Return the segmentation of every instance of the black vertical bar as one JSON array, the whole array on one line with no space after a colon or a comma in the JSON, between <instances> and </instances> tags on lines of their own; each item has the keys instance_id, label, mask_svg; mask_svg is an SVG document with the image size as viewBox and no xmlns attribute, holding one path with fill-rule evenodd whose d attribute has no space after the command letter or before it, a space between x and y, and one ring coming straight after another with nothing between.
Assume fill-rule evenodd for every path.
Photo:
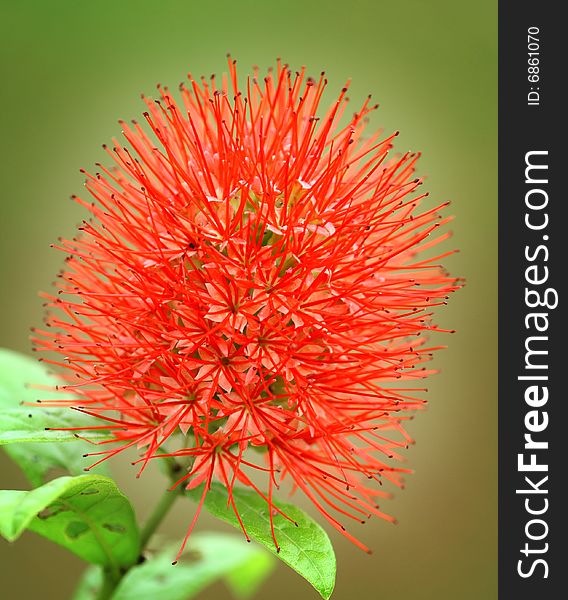
<instances>
[{"instance_id":1,"label":"black vertical bar","mask_svg":"<svg viewBox=\"0 0 568 600\"><path fill-rule=\"evenodd\" d=\"M566 352L566 317L562 315L567 300L561 287L568 274L566 268L568 228L565 232L563 218L568 208L568 186L562 185L568 171L566 108L563 89L568 76L566 41L568 37L561 15L562 3L549 1L501 0L499 4L499 598L519 600L568 597L568 549L565 537L568 507L568 425L565 408L568 403L568 369L561 360Z\"/></svg>"}]
</instances>

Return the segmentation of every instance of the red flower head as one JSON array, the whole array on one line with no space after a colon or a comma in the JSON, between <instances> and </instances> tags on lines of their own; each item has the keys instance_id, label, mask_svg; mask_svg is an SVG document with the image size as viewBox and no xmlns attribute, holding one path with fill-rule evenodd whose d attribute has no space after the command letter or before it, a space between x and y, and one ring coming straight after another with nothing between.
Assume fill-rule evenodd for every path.
<instances>
[{"instance_id":1,"label":"red flower head","mask_svg":"<svg viewBox=\"0 0 568 600\"><path fill-rule=\"evenodd\" d=\"M76 239L62 241L58 247L69 254L57 297L49 297L51 329L38 333L36 347L62 354L69 390L80 398L67 402L100 419L113 435L112 444L102 444L101 461L133 445L142 451L142 469L149 459L161 456L186 457L189 471L177 482L192 487L203 484L204 496L214 478L231 490L237 481L256 490L273 509L273 489L289 477L335 528L345 531L334 515L343 514L361 520L372 514L393 520L378 509L376 483L386 480L400 486L402 469L392 464L411 440L403 428L410 412L423 405L412 384L431 373L422 365L432 356L423 334L433 328L430 315L460 284L439 265L441 256L419 256L449 235L438 230L447 220L438 215L440 207L422 208L421 180L413 175L418 154L393 155L390 151L395 133L381 140L380 134L364 135L368 114L374 109L367 99L343 129L338 124L347 105L346 87L325 114L317 111L326 83L323 73L318 82L281 64L261 82L256 73L243 90L238 87L235 63L229 60L230 74L218 88L215 79L180 86L182 104L176 104L167 88L159 87L160 101L146 99L148 132L137 122L121 124L129 149L118 142L106 150L116 165L87 177L86 186L95 203L75 198L93 214ZM266 495L248 475L255 471L266 474Z\"/></svg>"}]
</instances>

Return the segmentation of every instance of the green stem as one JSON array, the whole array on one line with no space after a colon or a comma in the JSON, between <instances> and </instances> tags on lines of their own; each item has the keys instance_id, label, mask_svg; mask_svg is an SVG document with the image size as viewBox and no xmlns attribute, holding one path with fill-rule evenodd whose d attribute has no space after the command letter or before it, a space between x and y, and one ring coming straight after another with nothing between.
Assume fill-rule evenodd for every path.
<instances>
[{"instance_id":1,"label":"green stem","mask_svg":"<svg viewBox=\"0 0 568 600\"><path fill-rule=\"evenodd\" d=\"M120 580L115 578L109 573L105 569L102 585L98 592L96 596L96 600L110 600Z\"/></svg>"},{"instance_id":2,"label":"green stem","mask_svg":"<svg viewBox=\"0 0 568 600\"><path fill-rule=\"evenodd\" d=\"M140 542L141 556L152 536L168 514L176 499L181 496L183 487L173 490L169 490L165 491L141 531ZM96 600L111 600L115 590L126 573L135 565L131 566L121 571L118 575L113 571L104 570L104 577L102 586L97 595ZM175 479L174 475L181 470L180 466L172 460L170 466L170 478Z\"/></svg>"},{"instance_id":3,"label":"green stem","mask_svg":"<svg viewBox=\"0 0 568 600\"><path fill-rule=\"evenodd\" d=\"M168 513L175 501L180 495L179 490L168 490L163 495L146 522L141 532L141 548L145 548L150 539Z\"/></svg>"}]
</instances>

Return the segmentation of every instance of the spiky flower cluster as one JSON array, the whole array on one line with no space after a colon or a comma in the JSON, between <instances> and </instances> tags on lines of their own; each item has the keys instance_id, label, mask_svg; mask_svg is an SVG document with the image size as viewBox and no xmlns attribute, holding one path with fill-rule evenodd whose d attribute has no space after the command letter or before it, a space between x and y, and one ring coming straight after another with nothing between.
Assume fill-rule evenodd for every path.
<instances>
[{"instance_id":1,"label":"spiky flower cluster","mask_svg":"<svg viewBox=\"0 0 568 600\"><path fill-rule=\"evenodd\" d=\"M402 469L392 462L411 440L403 428L410 412L421 406L414 383L430 374L422 364L432 356L422 334L434 328L430 312L460 285L439 264L441 256L418 256L448 236L437 229L447 221L437 214L441 207L421 208L420 180L413 175L417 154L391 154L393 136L363 135L370 107L368 98L344 128L338 124L347 105L346 87L324 115L317 112L326 83L323 73L318 82L281 64L261 82L256 72L242 91L238 87L235 63L229 59L229 74L218 87L214 80L180 86L182 104L176 104L167 88L159 87L160 101L146 99L148 131L136 122L121 125L130 150L117 141L107 151L116 165L87 177L86 188L96 202L75 199L93 214L77 238L57 244L68 256L56 296L49 296L48 328L36 335L36 348L61 353L69 390L78 398L67 403L101 419L101 426L112 431L112 440L100 446L101 461L131 446L140 448L142 467L155 456L185 457L189 468L177 484L203 487L204 496L214 478L231 490L237 482L257 491L273 509L273 490L288 476L335 528L345 531L335 515L344 513L360 521L372 513L391 520L376 505L377 485L384 479L400 486ZM265 487L253 481L254 470L266 475Z\"/></svg>"}]
</instances>

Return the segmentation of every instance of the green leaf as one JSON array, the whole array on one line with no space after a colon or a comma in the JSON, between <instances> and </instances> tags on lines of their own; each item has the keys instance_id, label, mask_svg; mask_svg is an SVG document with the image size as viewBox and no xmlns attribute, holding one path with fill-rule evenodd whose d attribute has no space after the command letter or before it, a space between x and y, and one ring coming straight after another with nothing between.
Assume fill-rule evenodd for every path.
<instances>
[{"instance_id":1,"label":"green leaf","mask_svg":"<svg viewBox=\"0 0 568 600\"><path fill-rule=\"evenodd\" d=\"M276 537L281 551L277 552L271 533L269 512L267 504L256 492L235 487L233 491L233 497L240 516L250 538L264 546L308 581L320 594L326 600L330 598L334 588L336 571L336 560L331 542L323 528L293 504L274 503L277 507L295 522L297 526L281 515L276 513L273 518ZM205 498L204 507L213 515L239 529L240 525L232 508L228 501L228 493L224 485L213 483ZM185 492L195 500L199 500L203 487Z\"/></svg>"},{"instance_id":2,"label":"green leaf","mask_svg":"<svg viewBox=\"0 0 568 600\"><path fill-rule=\"evenodd\" d=\"M78 438L73 431L48 430L48 428L73 427L77 426L77 420L71 419L71 410L63 412L59 409L47 410L30 410L24 411L19 408L1 410L0 435L0 445L25 442L43 443L48 442L77 442ZM89 433L89 439L108 439L108 433Z\"/></svg>"},{"instance_id":3,"label":"green leaf","mask_svg":"<svg viewBox=\"0 0 568 600\"><path fill-rule=\"evenodd\" d=\"M270 554L257 545L248 545L241 537L216 533L194 534L190 539L187 550L177 566L171 566L180 545L172 545L150 558L145 563L132 567L120 583L112 596L112 600L189 600L207 586L223 576L236 597L240 599L250 598L273 569L274 562ZM89 568L85 573L74 595L72 600L95 600L103 581L101 569Z\"/></svg>"},{"instance_id":4,"label":"green leaf","mask_svg":"<svg viewBox=\"0 0 568 600\"><path fill-rule=\"evenodd\" d=\"M107 567L117 575L120 567L133 565L139 555L139 534L133 510L128 499L120 492L113 480L99 475L84 475L76 477L61 477L31 491L0 490L0 534L9 541L15 541L27 528L59 544L89 562Z\"/></svg>"},{"instance_id":5,"label":"green leaf","mask_svg":"<svg viewBox=\"0 0 568 600\"><path fill-rule=\"evenodd\" d=\"M93 463L93 458L84 458L83 455L93 450L92 444L76 439L72 432L46 431L45 427L76 427L87 426L93 423L94 419L67 408L42 408L38 406L22 406L21 403L35 403L37 399L59 399L63 396L53 388L62 382L54 375L50 374L38 361L9 350L0 349L0 445L5 444L4 449L21 468L33 486L39 486L45 481L48 474L55 468L62 468L74 475L80 474ZM89 433L88 437L93 440L100 439L102 434L93 434ZM99 465L93 472L104 473L107 469ZM61 442L72 442L62 444L56 443L47 444L43 442ZM47 389L40 389L31 386L41 386Z\"/></svg>"},{"instance_id":6,"label":"green leaf","mask_svg":"<svg viewBox=\"0 0 568 600\"><path fill-rule=\"evenodd\" d=\"M99 591L103 583L103 572L102 568L91 564L84 572L77 587L74 592L71 600L98 600L99 596Z\"/></svg>"},{"instance_id":7,"label":"green leaf","mask_svg":"<svg viewBox=\"0 0 568 600\"><path fill-rule=\"evenodd\" d=\"M229 572L224 578L227 585L236 598L244 600L254 597L261 584L274 567L274 559L268 552L264 551L253 560L248 561ZM250 546L248 543L247 546L254 548L259 546ZM242 537L240 541L242 544Z\"/></svg>"}]
</instances>

